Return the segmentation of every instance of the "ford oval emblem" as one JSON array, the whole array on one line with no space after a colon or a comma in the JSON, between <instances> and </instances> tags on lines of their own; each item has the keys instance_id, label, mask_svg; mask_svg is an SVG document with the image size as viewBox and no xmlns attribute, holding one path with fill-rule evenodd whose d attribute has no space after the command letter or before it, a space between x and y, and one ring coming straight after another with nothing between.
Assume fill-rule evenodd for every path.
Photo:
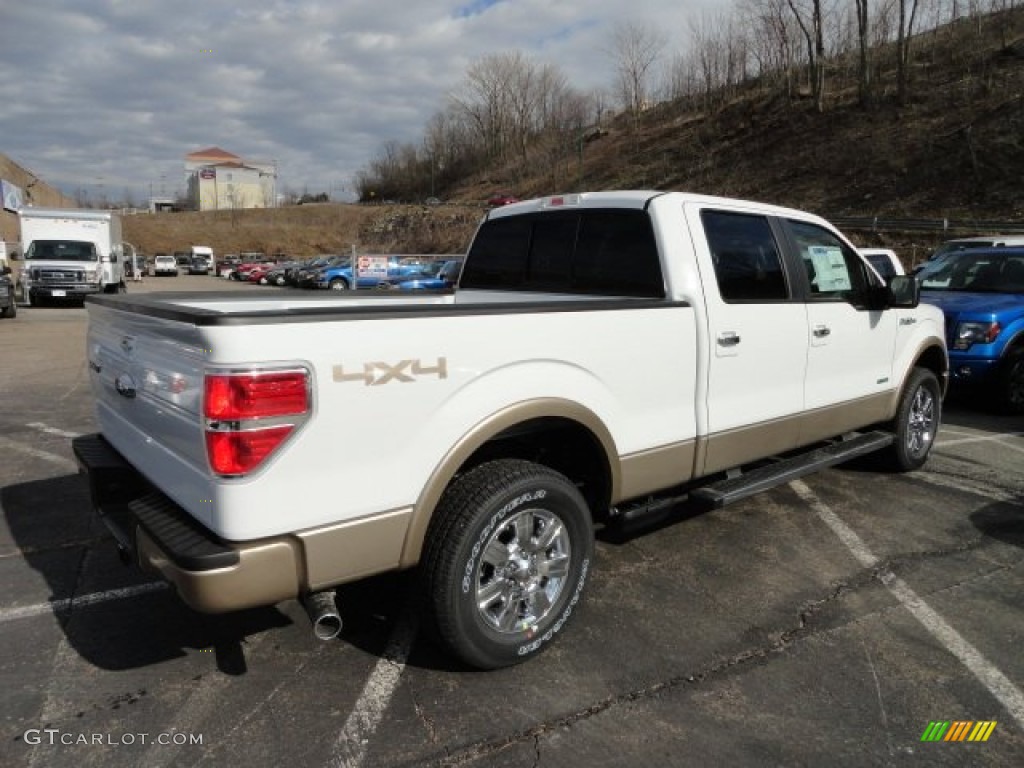
<instances>
[{"instance_id":1,"label":"ford oval emblem","mask_svg":"<svg viewBox=\"0 0 1024 768\"><path fill-rule=\"evenodd\" d=\"M115 388L119 395L128 398L136 398L137 388L134 379L128 374L122 374L115 379Z\"/></svg>"}]
</instances>

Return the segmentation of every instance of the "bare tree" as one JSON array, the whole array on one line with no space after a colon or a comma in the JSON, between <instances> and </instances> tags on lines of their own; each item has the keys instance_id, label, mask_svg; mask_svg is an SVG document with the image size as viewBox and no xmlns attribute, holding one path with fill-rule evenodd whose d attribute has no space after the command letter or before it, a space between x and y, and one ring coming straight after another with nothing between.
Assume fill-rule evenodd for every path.
<instances>
[{"instance_id":1,"label":"bare tree","mask_svg":"<svg viewBox=\"0 0 1024 768\"><path fill-rule=\"evenodd\" d=\"M821 0L809 0L809 4L803 0L786 0L799 26L805 42L809 78L812 96L819 112L824 110L824 82L825 66L824 59L825 49Z\"/></svg>"},{"instance_id":2,"label":"bare tree","mask_svg":"<svg viewBox=\"0 0 1024 768\"><path fill-rule=\"evenodd\" d=\"M900 103L904 103L906 99L908 86L911 42L915 20L918 9L919 0L898 0L899 8L899 19L897 45L897 98Z\"/></svg>"},{"instance_id":3,"label":"bare tree","mask_svg":"<svg viewBox=\"0 0 1024 768\"><path fill-rule=\"evenodd\" d=\"M872 100L872 83L869 56L870 52L869 29L869 0L855 0L857 27L858 53L858 90L860 103L864 107L870 107Z\"/></svg>"},{"instance_id":4,"label":"bare tree","mask_svg":"<svg viewBox=\"0 0 1024 768\"><path fill-rule=\"evenodd\" d=\"M624 106L633 117L634 129L638 127L638 123L641 112L647 107L653 66L665 45L665 37L656 29L631 23L621 23L614 28L612 42L612 52L615 62L620 97Z\"/></svg>"}]
</instances>

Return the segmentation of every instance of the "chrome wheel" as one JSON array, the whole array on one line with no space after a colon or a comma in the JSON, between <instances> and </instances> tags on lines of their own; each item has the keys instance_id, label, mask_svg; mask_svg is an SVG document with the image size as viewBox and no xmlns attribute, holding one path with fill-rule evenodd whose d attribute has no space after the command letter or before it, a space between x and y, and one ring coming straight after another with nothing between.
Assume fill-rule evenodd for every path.
<instances>
[{"instance_id":1,"label":"chrome wheel","mask_svg":"<svg viewBox=\"0 0 1024 768\"><path fill-rule=\"evenodd\" d=\"M895 440L887 453L891 470L904 472L918 469L927 461L941 422L942 390L935 374L922 366L912 370L904 387L892 426Z\"/></svg>"},{"instance_id":2,"label":"chrome wheel","mask_svg":"<svg viewBox=\"0 0 1024 768\"><path fill-rule=\"evenodd\" d=\"M548 510L529 509L520 512L496 529L486 544L477 568L476 581L476 599L480 617L492 628L503 633L517 633L532 629L548 615L565 586L571 560L571 547L569 534L561 520Z\"/></svg>"},{"instance_id":3,"label":"chrome wheel","mask_svg":"<svg viewBox=\"0 0 1024 768\"><path fill-rule=\"evenodd\" d=\"M921 386L916 390L909 410L908 423L908 428L906 432L906 445L908 453L915 457L927 455L934 437L936 424L936 416L935 399L928 388Z\"/></svg>"},{"instance_id":4,"label":"chrome wheel","mask_svg":"<svg viewBox=\"0 0 1024 768\"><path fill-rule=\"evenodd\" d=\"M465 662L480 669L492 669L522 662L541 651L562 634L581 601L594 550L594 536L589 506L574 483L549 467L517 459L498 459L476 466L454 480L442 496L425 538L421 578L428 631Z\"/></svg>"}]
</instances>

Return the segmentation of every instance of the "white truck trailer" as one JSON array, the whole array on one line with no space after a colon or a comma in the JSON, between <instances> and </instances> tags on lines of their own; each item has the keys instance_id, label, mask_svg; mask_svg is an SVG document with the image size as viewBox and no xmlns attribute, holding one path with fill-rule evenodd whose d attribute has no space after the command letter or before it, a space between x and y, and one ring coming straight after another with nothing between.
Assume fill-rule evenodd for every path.
<instances>
[{"instance_id":1,"label":"white truck trailer","mask_svg":"<svg viewBox=\"0 0 1024 768\"><path fill-rule=\"evenodd\" d=\"M69 299L83 301L87 295L97 293L117 293L125 291L121 222L117 214L110 211L71 209L26 208L19 211L21 249L24 261L19 280L21 298L31 306L50 299Z\"/></svg>"}]
</instances>

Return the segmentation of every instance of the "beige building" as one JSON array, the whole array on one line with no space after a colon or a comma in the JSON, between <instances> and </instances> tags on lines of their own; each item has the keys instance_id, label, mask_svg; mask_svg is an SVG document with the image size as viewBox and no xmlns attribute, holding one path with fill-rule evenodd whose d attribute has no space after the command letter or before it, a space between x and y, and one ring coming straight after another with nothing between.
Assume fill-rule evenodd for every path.
<instances>
[{"instance_id":1,"label":"beige building","mask_svg":"<svg viewBox=\"0 0 1024 768\"><path fill-rule=\"evenodd\" d=\"M273 163L248 161L215 146L185 156L185 167L189 198L199 211L273 207L276 195L276 169Z\"/></svg>"}]
</instances>

